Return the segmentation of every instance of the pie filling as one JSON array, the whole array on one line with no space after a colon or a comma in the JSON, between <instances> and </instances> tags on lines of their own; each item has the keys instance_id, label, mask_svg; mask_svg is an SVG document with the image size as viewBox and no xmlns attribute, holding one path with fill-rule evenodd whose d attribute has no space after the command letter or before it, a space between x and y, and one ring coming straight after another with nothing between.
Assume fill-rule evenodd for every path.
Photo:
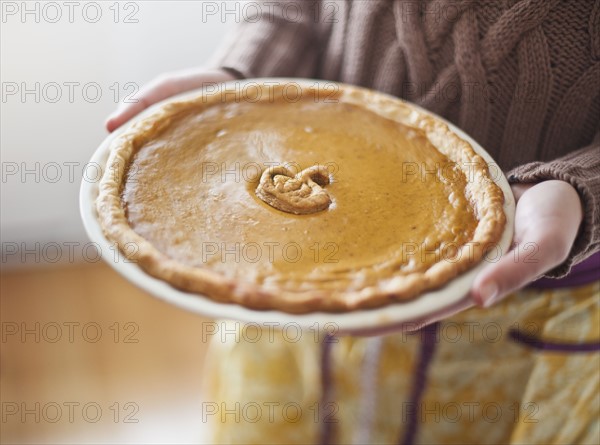
<instances>
[{"instance_id":1,"label":"pie filling","mask_svg":"<svg viewBox=\"0 0 600 445\"><path fill-rule=\"evenodd\" d=\"M168 258L184 266L207 269L233 282L245 283L276 292L326 292L330 295L380 286L390 279L422 273L440 261L450 261L473 237L478 224L478 211L470 195L465 169L441 153L428 139L424 130L410 127L353 103L317 100L307 95L293 103L284 100L216 102L204 107L191 107L172 116L169 124L134 151L121 187L120 199L130 228Z\"/></svg>"}]
</instances>

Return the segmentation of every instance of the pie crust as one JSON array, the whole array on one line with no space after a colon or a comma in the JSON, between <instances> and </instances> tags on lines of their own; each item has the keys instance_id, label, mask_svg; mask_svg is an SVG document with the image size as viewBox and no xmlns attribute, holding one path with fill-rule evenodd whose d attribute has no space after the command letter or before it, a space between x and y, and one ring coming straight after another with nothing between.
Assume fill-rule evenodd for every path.
<instances>
[{"instance_id":1,"label":"pie crust","mask_svg":"<svg viewBox=\"0 0 600 445\"><path fill-rule=\"evenodd\" d=\"M168 102L134 124L113 141L96 204L100 223L107 240L116 243L123 254L147 273L185 291L201 294L215 301L233 303L260 310L274 309L291 313L340 312L377 307L412 298L440 286L482 261L487 251L497 245L505 226L504 195L493 179L485 161L442 120L409 103L374 91L338 83L316 83L312 86L260 81L224 84L218 91L205 92L193 99ZM328 180L323 180L323 168L330 172ZM283 252L290 245L296 253Z\"/></svg>"}]
</instances>

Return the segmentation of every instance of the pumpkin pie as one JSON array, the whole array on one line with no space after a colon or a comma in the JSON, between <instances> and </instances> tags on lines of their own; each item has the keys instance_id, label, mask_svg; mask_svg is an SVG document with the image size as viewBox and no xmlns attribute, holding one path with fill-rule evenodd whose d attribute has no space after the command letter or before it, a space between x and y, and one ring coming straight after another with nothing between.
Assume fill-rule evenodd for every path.
<instances>
[{"instance_id":1,"label":"pumpkin pie","mask_svg":"<svg viewBox=\"0 0 600 445\"><path fill-rule=\"evenodd\" d=\"M138 121L113 141L96 205L104 235L145 272L178 288L221 302L234 303L253 309L273 309L293 313L340 312L377 307L412 298L438 287L482 261L487 250L496 245L504 229L503 193L493 181L486 162L441 120L404 101L374 91L337 83L300 84L261 81L225 84L218 90L159 106L154 113Z\"/></svg>"}]
</instances>

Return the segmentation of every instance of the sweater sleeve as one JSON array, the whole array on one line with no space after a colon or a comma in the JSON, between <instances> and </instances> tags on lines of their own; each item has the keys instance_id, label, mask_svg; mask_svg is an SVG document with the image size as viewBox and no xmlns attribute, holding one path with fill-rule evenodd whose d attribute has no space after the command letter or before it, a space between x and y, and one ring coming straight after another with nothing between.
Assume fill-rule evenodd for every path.
<instances>
[{"instance_id":1,"label":"sweater sleeve","mask_svg":"<svg viewBox=\"0 0 600 445\"><path fill-rule=\"evenodd\" d=\"M508 179L510 183L532 183L555 179L565 181L572 185L578 192L582 202L584 215L578 236L566 261L546 274L549 278L560 278L568 274L572 266L582 261L591 255L600 250L600 131L594 139L591 144L558 159L548 162L534 162L520 166L509 172Z\"/></svg>"},{"instance_id":2,"label":"sweater sleeve","mask_svg":"<svg viewBox=\"0 0 600 445\"><path fill-rule=\"evenodd\" d=\"M275 2L271 1L252 2L252 7L242 8L242 20L231 33L210 61L210 66L227 70L239 78L268 77L314 77L319 56L318 33L317 25L319 16L320 1L314 0L284 0Z\"/></svg>"}]
</instances>

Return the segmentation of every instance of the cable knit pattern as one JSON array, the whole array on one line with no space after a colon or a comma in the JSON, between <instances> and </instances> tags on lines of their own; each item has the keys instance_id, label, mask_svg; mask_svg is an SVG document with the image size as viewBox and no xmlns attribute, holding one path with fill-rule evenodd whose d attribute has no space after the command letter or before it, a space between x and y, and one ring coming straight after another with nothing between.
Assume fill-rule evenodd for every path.
<instances>
[{"instance_id":1,"label":"cable knit pattern","mask_svg":"<svg viewBox=\"0 0 600 445\"><path fill-rule=\"evenodd\" d=\"M600 133L600 0L504 0L488 1L466 0L310 0L280 0L263 4L260 16L246 17L212 61L212 65L231 69L247 77L296 76L333 80L369 87L410 100L452 121L474 137L497 161L513 182L532 182L550 179L566 180L577 189L584 205L584 219L579 236L567 261L547 275L554 277L565 276L572 266L600 249L600 138L593 139ZM299 16L285 12L290 3L302 12Z\"/></svg>"}]
</instances>

